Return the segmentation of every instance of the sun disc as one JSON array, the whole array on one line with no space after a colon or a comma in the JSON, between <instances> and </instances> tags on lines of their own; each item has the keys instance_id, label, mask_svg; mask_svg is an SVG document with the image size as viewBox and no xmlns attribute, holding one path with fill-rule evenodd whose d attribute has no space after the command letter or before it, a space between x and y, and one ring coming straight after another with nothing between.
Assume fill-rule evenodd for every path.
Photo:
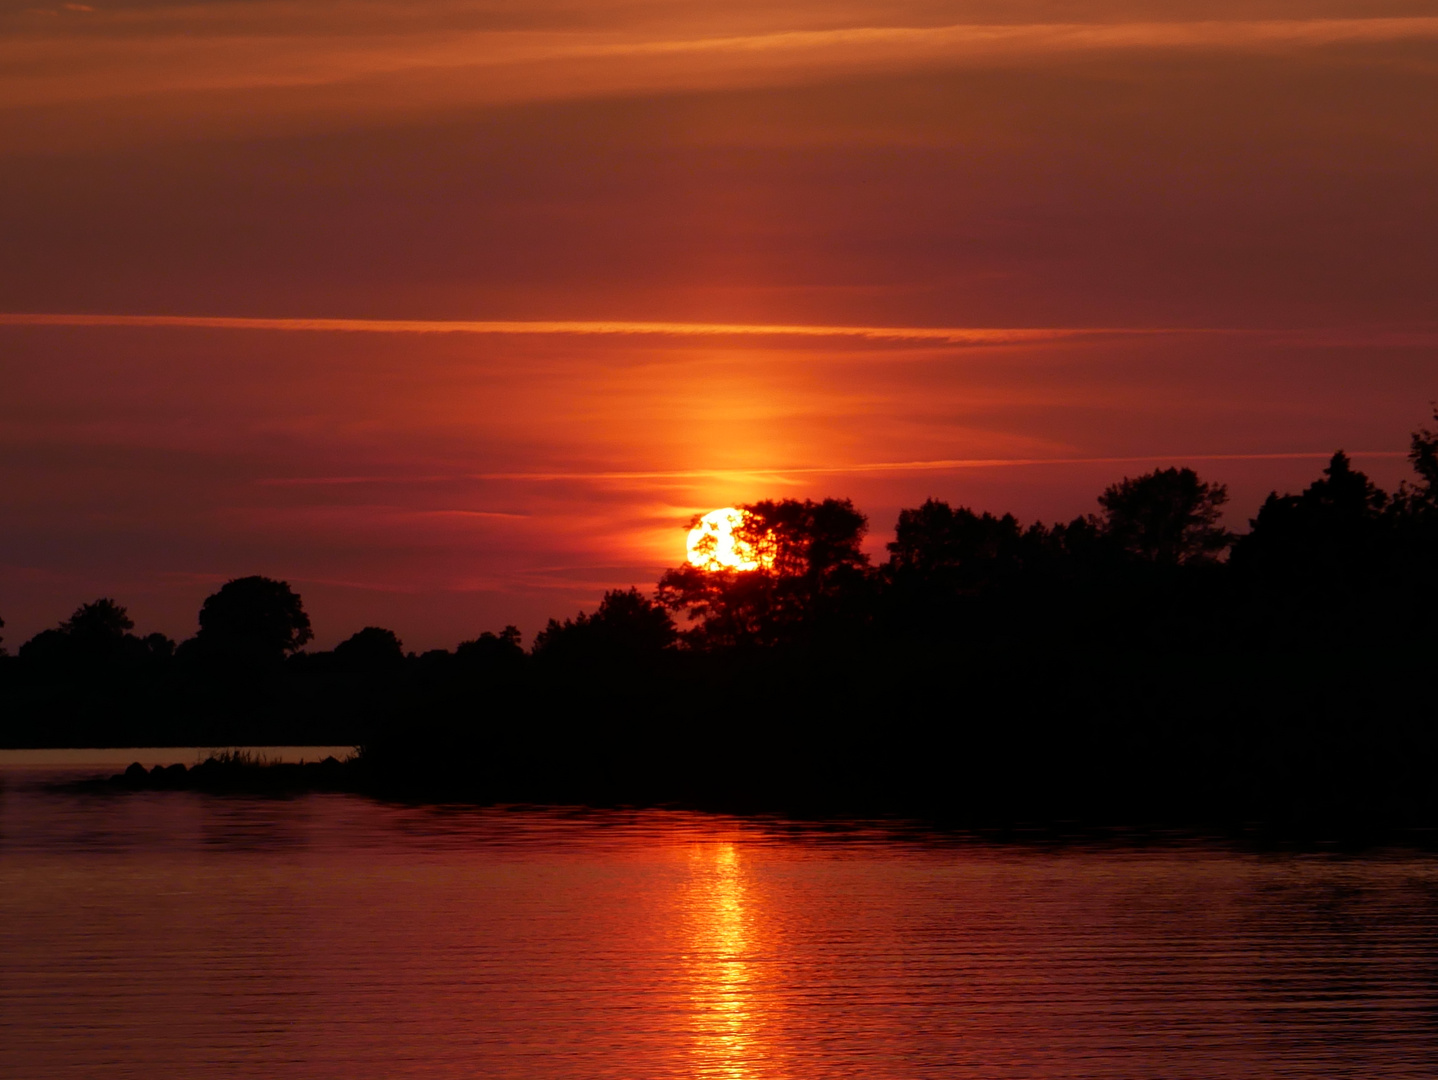
<instances>
[{"instance_id":1,"label":"sun disc","mask_svg":"<svg viewBox=\"0 0 1438 1080\"><path fill-rule=\"evenodd\" d=\"M711 571L731 570L750 571L772 565L773 555L760 549L742 534L742 529L751 516L741 509L728 507L712 511L702 516L687 537L688 562L700 568Z\"/></svg>"}]
</instances>

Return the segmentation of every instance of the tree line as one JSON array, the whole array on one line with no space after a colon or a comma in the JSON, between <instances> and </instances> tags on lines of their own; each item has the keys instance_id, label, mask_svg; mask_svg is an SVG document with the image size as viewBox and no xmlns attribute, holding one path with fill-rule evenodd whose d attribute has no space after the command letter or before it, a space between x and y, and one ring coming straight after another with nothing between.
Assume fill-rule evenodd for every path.
<instances>
[{"instance_id":1,"label":"tree line","mask_svg":"<svg viewBox=\"0 0 1438 1080\"><path fill-rule=\"evenodd\" d=\"M1298 494L1270 494L1241 535L1220 524L1228 490L1186 468L1163 468L1109 485L1098 497L1098 511L1060 524L1029 523L932 499L900 512L886 561L875 565L862 547L869 521L848 499L762 501L743 506L738 540L771 553L767 565L747 570L682 565L663 574L651 595L632 588L608 591L593 612L547 623L526 653L517 627L483 633L453 649L406 654L397 633L366 626L327 652L305 652L314 635L301 598L287 583L256 575L232 580L202 602L197 635L178 644L160 633L137 635L126 609L108 596L79 606L69 618L20 645L17 666L51 672L96 667L172 665L198 671L252 671L282 664L317 672L378 672L410 666L496 669L520 664L591 665L676 651L700 653L835 645L873 638L941 641L1091 629L1109 633L1199 635L1242 614L1247 626L1299 638L1364 631L1393 637L1429 634L1438 586L1438 432L1424 428L1412 433L1409 456L1416 477L1387 493L1337 451L1319 477Z\"/></svg>"},{"instance_id":2,"label":"tree line","mask_svg":"<svg viewBox=\"0 0 1438 1080\"><path fill-rule=\"evenodd\" d=\"M363 744L363 755L323 783L395 796L511 802L666 804L803 813L906 813L990 828L1055 823L1240 827L1256 821L1288 833L1379 834L1438 827L1438 706L1433 693L1438 626L1438 431L1422 428L1410 440L1412 478L1384 492L1340 451L1301 492L1269 495L1241 535L1224 528L1227 489L1183 467L1159 469L1109 485L1090 514L1060 523L1025 522L935 500L902 511L883 559L865 553L866 517L846 499L760 501L744 507L738 541L764 553L757 569L712 571L686 564L665 572L652 591L610 590L593 610L548 622L526 650L516 627L483 633L454 647L413 654L390 629L366 626L329 651L308 651L313 634L299 595L284 582L255 576L230 581L203 602L197 634L182 643L137 634L124 608L108 597L83 606L0 665L0 742L9 745L172 745Z\"/></svg>"}]
</instances>

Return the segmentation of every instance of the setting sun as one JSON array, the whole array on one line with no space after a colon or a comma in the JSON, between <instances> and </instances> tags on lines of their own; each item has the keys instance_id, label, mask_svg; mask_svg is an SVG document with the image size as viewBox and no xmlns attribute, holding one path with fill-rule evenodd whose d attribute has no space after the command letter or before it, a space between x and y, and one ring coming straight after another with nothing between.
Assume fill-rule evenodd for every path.
<instances>
[{"instance_id":1,"label":"setting sun","mask_svg":"<svg viewBox=\"0 0 1438 1080\"><path fill-rule=\"evenodd\" d=\"M743 527L751 516L745 510L729 507L715 510L703 515L689 533L687 539L687 556L690 563L705 570L716 571L727 569L747 571L773 566L773 552L764 550L742 535Z\"/></svg>"}]
</instances>

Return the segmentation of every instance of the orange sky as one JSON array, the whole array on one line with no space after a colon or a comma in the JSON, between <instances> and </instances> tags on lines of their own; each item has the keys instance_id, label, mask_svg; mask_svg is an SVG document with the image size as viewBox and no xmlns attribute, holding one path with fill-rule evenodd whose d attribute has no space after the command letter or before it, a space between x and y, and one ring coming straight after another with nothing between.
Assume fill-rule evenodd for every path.
<instances>
[{"instance_id":1,"label":"orange sky","mask_svg":"<svg viewBox=\"0 0 1438 1080\"><path fill-rule=\"evenodd\" d=\"M1165 4L1109 3L341 3L104 3L0 8L0 599L9 648L103 592L130 606L142 629L189 635L200 600L225 578L255 571L289 579L304 595L322 645L376 621L422 648L516 621L527 631L682 559L683 524L694 511L765 496L849 495L871 513L879 545L899 508L932 496L1049 519L1086 511L1110 479L1184 461L1233 487L1232 524L1241 526L1268 488L1302 485L1340 445L1389 484L1402 475L1401 450L1438 390L1438 2Z\"/></svg>"}]
</instances>

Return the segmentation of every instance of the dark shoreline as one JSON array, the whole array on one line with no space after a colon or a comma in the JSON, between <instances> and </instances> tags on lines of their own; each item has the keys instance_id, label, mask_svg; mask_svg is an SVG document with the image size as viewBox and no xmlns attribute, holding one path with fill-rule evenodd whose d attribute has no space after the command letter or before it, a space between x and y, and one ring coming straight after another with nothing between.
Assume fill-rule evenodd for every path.
<instances>
[{"instance_id":1,"label":"dark shoreline","mask_svg":"<svg viewBox=\"0 0 1438 1080\"><path fill-rule=\"evenodd\" d=\"M987 842L1058 847L1091 844L1136 848L1202 841L1256 851L1318 851L1359 853L1389 847L1438 853L1438 816L1385 814L1378 806L1356 815L1349 806L1295 803L1265 817L1245 815L1219 797L1159 809L1144 792L1112 792L1110 798L1087 806L1070 802L1061 812L1034 812L1013 798L986 805L960 799L876 799L808 788L801 793L739 781L731 792L678 795L672 786L623 785L621 777L597 778L585 785L567 789L527 777L494 784L456 764L436 775L401 772L360 755L343 761L269 762L231 758L210 759L195 766L173 765L146 769L137 762L122 772L60 783L67 790L100 794L189 791L216 796L298 797L318 793L346 794L411 805L462 805L553 810L678 810L800 823L807 828L863 821L894 828L967 835Z\"/></svg>"},{"instance_id":2,"label":"dark shoreline","mask_svg":"<svg viewBox=\"0 0 1438 1080\"><path fill-rule=\"evenodd\" d=\"M608 591L593 614L549 623L527 651L515 626L446 648L406 654L393 631L368 626L326 653L301 652L311 633L299 596L282 581L235 578L203 603L199 634L176 648L161 636L136 637L123 607L103 597L0 661L0 745L352 745L364 748L355 762L259 768L243 760L110 782L112 786L348 791L419 802L678 807L825 818L896 816L984 829L1141 827L1335 838L1422 835L1438 826L1438 431L1414 432L1410 457L1420 483L1384 493L1339 453L1301 495L1271 496L1241 538L1216 525L1225 489L1173 468L1112 484L1098 500L1105 513L1049 527L930 501L901 513L887 563L874 567L861 545L868 520L846 500L758 502L743 508L750 548L772 554L774 564L742 571L689 564L664 573L652 598L635 589Z\"/></svg>"},{"instance_id":3,"label":"dark shoreline","mask_svg":"<svg viewBox=\"0 0 1438 1080\"><path fill-rule=\"evenodd\" d=\"M364 747L355 762L262 765L242 762L95 783L95 790L169 789L282 794L335 790L416 803L655 806L826 819L898 817L982 830L1168 829L1361 843L1423 836L1438 827L1438 718L1430 691L1431 649L1419 641L1340 651L1171 644L1150 647L1016 648L1017 642L921 649L863 642L844 648L722 656L678 653L600 668L520 667L415 683L403 673L324 680L321 700L295 675L256 683L224 724L176 724L187 737L160 741L146 723L110 724L112 735L135 734L129 745L315 745Z\"/></svg>"}]
</instances>

